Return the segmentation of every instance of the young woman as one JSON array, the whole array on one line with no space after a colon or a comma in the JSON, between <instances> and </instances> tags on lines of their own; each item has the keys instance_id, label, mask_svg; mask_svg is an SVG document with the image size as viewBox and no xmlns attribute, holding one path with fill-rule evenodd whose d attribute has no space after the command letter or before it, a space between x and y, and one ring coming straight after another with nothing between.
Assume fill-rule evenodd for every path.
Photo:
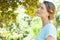
<instances>
[{"instance_id":1,"label":"young woman","mask_svg":"<svg viewBox=\"0 0 60 40\"><path fill-rule=\"evenodd\" d=\"M55 27L51 21L52 20L54 19L55 7L53 3L48 1L44 1L38 9L38 14L36 14L40 17L41 17L43 24L42 30L39 32L36 38L36 40L57 40L57 35L56 32L57 34L56 29Z\"/></svg>"}]
</instances>

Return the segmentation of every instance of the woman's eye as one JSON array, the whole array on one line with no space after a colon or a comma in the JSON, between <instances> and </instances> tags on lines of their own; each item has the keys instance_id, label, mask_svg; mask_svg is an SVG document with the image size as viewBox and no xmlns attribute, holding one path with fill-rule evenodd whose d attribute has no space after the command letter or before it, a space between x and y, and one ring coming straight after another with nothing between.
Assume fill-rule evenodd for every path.
<instances>
[{"instance_id":1,"label":"woman's eye","mask_svg":"<svg viewBox=\"0 0 60 40\"><path fill-rule=\"evenodd\" d=\"M43 7L40 8L43 9Z\"/></svg>"}]
</instances>

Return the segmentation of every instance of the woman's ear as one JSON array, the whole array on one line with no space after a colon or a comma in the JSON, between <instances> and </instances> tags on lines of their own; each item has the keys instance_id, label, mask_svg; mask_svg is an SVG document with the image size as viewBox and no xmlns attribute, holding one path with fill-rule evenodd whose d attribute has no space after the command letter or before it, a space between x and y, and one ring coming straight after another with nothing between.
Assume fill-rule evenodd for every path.
<instances>
[{"instance_id":1,"label":"woman's ear","mask_svg":"<svg viewBox=\"0 0 60 40\"><path fill-rule=\"evenodd\" d=\"M53 13L53 10L50 9L49 11L52 13Z\"/></svg>"},{"instance_id":2,"label":"woman's ear","mask_svg":"<svg viewBox=\"0 0 60 40\"><path fill-rule=\"evenodd\" d=\"M49 10L51 11L52 14L53 12L53 10Z\"/></svg>"}]
</instances>

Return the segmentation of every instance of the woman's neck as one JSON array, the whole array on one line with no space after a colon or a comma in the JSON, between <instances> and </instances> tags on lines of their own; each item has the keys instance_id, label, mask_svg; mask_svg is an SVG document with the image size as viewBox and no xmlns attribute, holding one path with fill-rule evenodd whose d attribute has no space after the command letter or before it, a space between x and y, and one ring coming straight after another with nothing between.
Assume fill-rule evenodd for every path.
<instances>
[{"instance_id":1,"label":"woman's neck","mask_svg":"<svg viewBox=\"0 0 60 40\"><path fill-rule=\"evenodd\" d=\"M46 18L44 19L45 18L42 19L43 25L44 26L49 23L50 23L50 20Z\"/></svg>"}]
</instances>

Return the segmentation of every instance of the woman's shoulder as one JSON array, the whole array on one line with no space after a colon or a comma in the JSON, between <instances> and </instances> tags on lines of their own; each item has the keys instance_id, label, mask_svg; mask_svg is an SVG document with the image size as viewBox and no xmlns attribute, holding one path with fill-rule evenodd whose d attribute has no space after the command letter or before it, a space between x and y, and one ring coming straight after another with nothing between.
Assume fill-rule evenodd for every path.
<instances>
[{"instance_id":1,"label":"woman's shoulder","mask_svg":"<svg viewBox=\"0 0 60 40\"><path fill-rule=\"evenodd\" d=\"M45 31L47 33L56 33L57 31L55 26L51 23L47 24L43 29L43 31Z\"/></svg>"},{"instance_id":2,"label":"woman's shoulder","mask_svg":"<svg viewBox=\"0 0 60 40\"><path fill-rule=\"evenodd\" d=\"M55 29L56 31L56 27L52 24L54 23L50 23L46 25L45 28L49 29L52 30L50 29Z\"/></svg>"},{"instance_id":3,"label":"woman's shoulder","mask_svg":"<svg viewBox=\"0 0 60 40\"><path fill-rule=\"evenodd\" d=\"M57 35L56 37L57 33L56 35L57 32L56 27L51 23L50 23L45 26L46 34L46 38L50 35L54 37L56 40Z\"/></svg>"}]
</instances>

